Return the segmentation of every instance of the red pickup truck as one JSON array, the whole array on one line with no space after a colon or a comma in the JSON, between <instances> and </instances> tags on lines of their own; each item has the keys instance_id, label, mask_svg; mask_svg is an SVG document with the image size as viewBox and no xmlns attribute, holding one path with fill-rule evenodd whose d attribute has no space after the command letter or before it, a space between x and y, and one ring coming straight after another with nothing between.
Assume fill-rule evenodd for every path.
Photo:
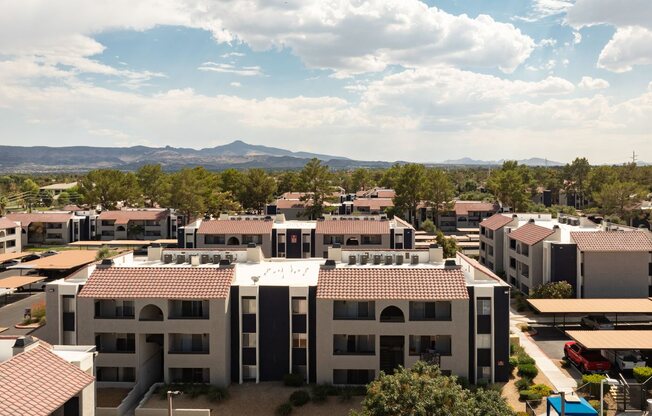
<instances>
[{"instance_id":1,"label":"red pickup truck","mask_svg":"<svg viewBox=\"0 0 652 416\"><path fill-rule=\"evenodd\" d=\"M584 373L591 372L605 372L609 371L611 367L611 363L602 356L599 351L588 350L579 344L573 341L566 343L564 347L564 354L567 359L573 363Z\"/></svg>"}]
</instances>

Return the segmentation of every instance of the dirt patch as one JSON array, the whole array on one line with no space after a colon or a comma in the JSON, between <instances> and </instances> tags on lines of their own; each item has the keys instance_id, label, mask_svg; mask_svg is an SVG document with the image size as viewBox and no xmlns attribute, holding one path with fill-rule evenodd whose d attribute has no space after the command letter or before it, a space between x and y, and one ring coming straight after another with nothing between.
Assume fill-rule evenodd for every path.
<instances>
[{"instance_id":1,"label":"dirt patch","mask_svg":"<svg viewBox=\"0 0 652 416\"><path fill-rule=\"evenodd\" d=\"M98 388L96 398L96 407L115 407L119 406L122 401L132 389L126 388Z\"/></svg>"},{"instance_id":2,"label":"dirt patch","mask_svg":"<svg viewBox=\"0 0 652 416\"><path fill-rule=\"evenodd\" d=\"M521 377L516 375L517 370L515 368L510 376L510 380L504 385L501 393L511 407L516 411L525 411L525 403L519 400L519 393L514 383ZM552 383L540 370L539 373L533 380L534 384L545 384L552 387ZM540 414L545 413L546 410L545 397L539 406L535 408L536 414Z\"/></svg>"},{"instance_id":3,"label":"dirt patch","mask_svg":"<svg viewBox=\"0 0 652 416\"><path fill-rule=\"evenodd\" d=\"M183 395L174 398L174 408L184 408L211 409L212 414L223 416L239 416L274 415L274 411L277 406L287 401L291 393L302 388L285 387L282 383L274 382L265 382L257 384L251 384L233 385L228 388L230 398L220 403L212 403L202 396L193 399ZM319 404L309 403L301 407L295 407L292 412L292 416L347 416L351 409L360 410L363 397L353 397L350 401L343 402L337 397L329 397L327 401ZM156 395L152 395L144 407L153 408L167 408L167 400L162 400ZM308 386L302 389L309 390Z\"/></svg>"}]
</instances>

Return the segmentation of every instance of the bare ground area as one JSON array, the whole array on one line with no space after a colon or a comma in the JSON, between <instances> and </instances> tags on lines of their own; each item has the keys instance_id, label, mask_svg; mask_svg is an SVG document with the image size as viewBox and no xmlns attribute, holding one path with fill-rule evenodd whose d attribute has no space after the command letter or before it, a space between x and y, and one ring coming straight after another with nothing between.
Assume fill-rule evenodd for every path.
<instances>
[{"instance_id":1,"label":"bare ground area","mask_svg":"<svg viewBox=\"0 0 652 416\"><path fill-rule=\"evenodd\" d=\"M266 415L273 416L275 408L281 404L287 402L291 393L302 388L285 387L281 382L265 382L257 384L250 384L234 385L228 388L230 396L227 400L219 403L210 402L203 396L193 399L187 396L174 397L174 407L180 409L184 408L211 409L211 413L223 416L247 416ZM350 401L343 402L337 397L329 397L327 401L319 404L309 403L301 407L295 407L292 412L292 416L347 416L351 409L360 410L363 397L353 397ZM150 408L167 408L167 400L161 400L157 395L153 395L144 406ZM309 390L308 386L304 388L305 390Z\"/></svg>"},{"instance_id":2,"label":"bare ground area","mask_svg":"<svg viewBox=\"0 0 652 416\"><path fill-rule=\"evenodd\" d=\"M519 393L514 383L521 377L516 375L516 369L514 369L509 381L503 386L502 395L507 401L510 406L516 411L525 411L525 403L519 400ZM533 379L534 384L545 384L552 387L552 385L548 378L540 371L538 375ZM545 398L535 410L537 414L544 414L546 410Z\"/></svg>"},{"instance_id":3,"label":"bare ground area","mask_svg":"<svg viewBox=\"0 0 652 416\"><path fill-rule=\"evenodd\" d=\"M97 407L115 407L119 406L122 401L132 389L128 388L98 388L97 391L96 403Z\"/></svg>"}]
</instances>

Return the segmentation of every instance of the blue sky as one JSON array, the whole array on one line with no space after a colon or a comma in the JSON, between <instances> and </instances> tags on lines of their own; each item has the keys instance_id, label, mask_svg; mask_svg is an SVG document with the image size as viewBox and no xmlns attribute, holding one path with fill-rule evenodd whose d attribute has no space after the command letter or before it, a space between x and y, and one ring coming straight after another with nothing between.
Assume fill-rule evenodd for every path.
<instances>
[{"instance_id":1,"label":"blue sky","mask_svg":"<svg viewBox=\"0 0 652 416\"><path fill-rule=\"evenodd\" d=\"M652 5L648 0L447 0L422 2L418 0L352 0L224 1L143 0L136 3L120 0L105 4L79 0L0 2L0 143L19 145L183 146L197 148L214 146L238 139L253 143L364 159L438 161L466 156L481 159L543 157L564 162L583 155L598 163L622 163L635 150L643 160L652 160Z\"/></svg>"}]
</instances>

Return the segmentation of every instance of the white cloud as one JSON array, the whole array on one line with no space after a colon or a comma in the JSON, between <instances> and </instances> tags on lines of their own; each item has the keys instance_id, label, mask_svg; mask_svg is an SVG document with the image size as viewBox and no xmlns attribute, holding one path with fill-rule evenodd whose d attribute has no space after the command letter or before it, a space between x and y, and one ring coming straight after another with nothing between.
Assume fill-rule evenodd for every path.
<instances>
[{"instance_id":1,"label":"white cloud","mask_svg":"<svg viewBox=\"0 0 652 416\"><path fill-rule=\"evenodd\" d=\"M560 15L564 13L573 5L573 1L561 0L533 0L531 12L527 16L523 16L516 18L529 22L533 22L548 17Z\"/></svg>"},{"instance_id":2,"label":"white cloud","mask_svg":"<svg viewBox=\"0 0 652 416\"><path fill-rule=\"evenodd\" d=\"M582 36L580 32L579 31L575 31L574 33L573 31L573 44L577 44L581 43L582 39Z\"/></svg>"},{"instance_id":3,"label":"white cloud","mask_svg":"<svg viewBox=\"0 0 652 416\"><path fill-rule=\"evenodd\" d=\"M652 3L648 0L577 0L573 6L568 9L567 18L568 23L577 28L602 24L606 24L618 27L631 26L642 26L652 30Z\"/></svg>"},{"instance_id":4,"label":"white cloud","mask_svg":"<svg viewBox=\"0 0 652 416\"><path fill-rule=\"evenodd\" d=\"M219 56L222 58L229 58L238 57L242 57L247 56L243 53L237 52L229 52L231 53L226 53Z\"/></svg>"},{"instance_id":5,"label":"white cloud","mask_svg":"<svg viewBox=\"0 0 652 416\"><path fill-rule=\"evenodd\" d=\"M239 82L231 82L229 85L233 87L238 88L242 86L243 85Z\"/></svg>"},{"instance_id":6,"label":"white cloud","mask_svg":"<svg viewBox=\"0 0 652 416\"><path fill-rule=\"evenodd\" d=\"M609 82L603 79L598 78L594 78L587 76L583 76L578 84L579 88L587 90L594 90L605 89L610 86Z\"/></svg>"},{"instance_id":7,"label":"white cloud","mask_svg":"<svg viewBox=\"0 0 652 416\"><path fill-rule=\"evenodd\" d=\"M197 69L201 71L207 71L233 74L243 76L260 76L264 74L259 66L244 66L240 67L230 64L211 62L203 62Z\"/></svg>"},{"instance_id":8,"label":"white cloud","mask_svg":"<svg viewBox=\"0 0 652 416\"><path fill-rule=\"evenodd\" d=\"M553 47L557 44L557 40L553 38L544 38L546 39L542 39L539 43L538 46L543 47Z\"/></svg>"},{"instance_id":9,"label":"white cloud","mask_svg":"<svg viewBox=\"0 0 652 416\"><path fill-rule=\"evenodd\" d=\"M618 29L612 38L602 50L598 59L598 67L620 73L632 70L634 65L648 65L652 64L652 31L641 27L627 27Z\"/></svg>"}]
</instances>

